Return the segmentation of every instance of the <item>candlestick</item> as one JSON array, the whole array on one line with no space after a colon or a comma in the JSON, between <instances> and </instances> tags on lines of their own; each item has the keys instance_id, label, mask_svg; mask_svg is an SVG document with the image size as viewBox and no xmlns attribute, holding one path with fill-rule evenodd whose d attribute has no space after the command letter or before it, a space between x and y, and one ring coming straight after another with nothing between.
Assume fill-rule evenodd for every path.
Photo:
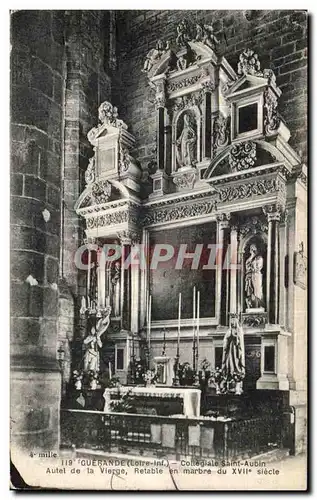
<instances>
[{"instance_id":1,"label":"candlestick","mask_svg":"<svg viewBox=\"0 0 317 500\"><path fill-rule=\"evenodd\" d=\"M181 293L179 293L179 299L178 316L178 329L177 346L177 354L179 357L180 343L180 338L181 320Z\"/></svg>"},{"instance_id":2,"label":"candlestick","mask_svg":"<svg viewBox=\"0 0 317 500\"><path fill-rule=\"evenodd\" d=\"M109 294L106 298L106 307L109 307L110 305L110 298Z\"/></svg>"},{"instance_id":3,"label":"candlestick","mask_svg":"<svg viewBox=\"0 0 317 500\"><path fill-rule=\"evenodd\" d=\"M152 297L153 296L149 295L148 314L147 331L148 355L148 366L150 363L150 355L151 337L151 313L152 301Z\"/></svg>"},{"instance_id":4,"label":"candlestick","mask_svg":"<svg viewBox=\"0 0 317 500\"><path fill-rule=\"evenodd\" d=\"M166 356L166 331L164 327L163 332L163 343L162 356Z\"/></svg>"},{"instance_id":5,"label":"candlestick","mask_svg":"<svg viewBox=\"0 0 317 500\"><path fill-rule=\"evenodd\" d=\"M196 344L195 337L195 325L196 307L196 286L194 286L193 291L193 349L192 347L193 353L193 370L195 371L196 358L196 354L195 353L196 347L195 342Z\"/></svg>"},{"instance_id":6,"label":"candlestick","mask_svg":"<svg viewBox=\"0 0 317 500\"><path fill-rule=\"evenodd\" d=\"M197 364L196 362L197 370L198 371L199 350L199 332L200 314L200 291L198 291L197 294L197 331L197 337L196 352Z\"/></svg>"}]
</instances>

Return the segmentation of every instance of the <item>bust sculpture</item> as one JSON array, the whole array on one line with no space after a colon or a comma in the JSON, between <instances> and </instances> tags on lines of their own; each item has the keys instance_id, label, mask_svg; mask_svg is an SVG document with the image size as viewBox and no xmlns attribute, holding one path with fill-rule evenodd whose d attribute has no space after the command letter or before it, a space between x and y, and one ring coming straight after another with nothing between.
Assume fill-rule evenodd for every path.
<instances>
[{"instance_id":1,"label":"bust sculpture","mask_svg":"<svg viewBox=\"0 0 317 500\"><path fill-rule=\"evenodd\" d=\"M184 117L183 129L179 137L176 142L176 156L177 162L179 167L188 166L192 166L194 161L195 151L195 147L197 139L195 130L190 123L190 118L189 114L185 114Z\"/></svg>"},{"instance_id":2,"label":"bust sculpture","mask_svg":"<svg viewBox=\"0 0 317 500\"><path fill-rule=\"evenodd\" d=\"M255 244L251 244L250 249L250 255L247 259L245 265L245 282L246 304L248 308L258 308L263 306L263 291L262 280L263 258L258 252L258 250Z\"/></svg>"}]
</instances>

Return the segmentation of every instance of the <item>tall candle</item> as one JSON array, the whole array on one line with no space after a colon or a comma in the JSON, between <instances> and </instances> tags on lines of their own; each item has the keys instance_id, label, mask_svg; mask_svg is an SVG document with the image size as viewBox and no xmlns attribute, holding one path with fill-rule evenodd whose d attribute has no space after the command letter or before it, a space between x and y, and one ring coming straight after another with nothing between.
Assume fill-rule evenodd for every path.
<instances>
[{"instance_id":1,"label":"tall candle","mask_svg":"<svg viewBox=\"0 0 317 500\"><path fill-rule=\"evenodd\" d=\"M112 369L111 362L109 362L109 379L112 379Z\"/></svg>"},{"instance_id":2,"label":"tall candle","mask_svg":"<svg viewBox=\"0 0 317 500\"><path fill-rule=\"evenodd\" d=\"M151 309L152 301L152 297L150 294L149 298L148 309L148 310L147 329L148 327L148 346L150 352L151 336Z\"/></svg>"},{"instance_id":3,"label":"tall candle","mask_svg":"<svg viewBox=\"0 0 317 500\"><path fill-rule=\"evenodd\" d=\"M89 247L89 245L87 245L88 249L88 262L87 279L87 296L89 299L90 295L90 282L91 268L90 270L91 264L91 253Z\"/></svg>"},{"instance_id":4,"label":"tall candle","mask_svg":"<svg viewBox=\"0 0 317 500\"><path fill-rule=\"evenodd\" d=\"M177 342L178 354L179 352L180 342L180 338L181 320L181 293L179 293L179 299L178 316L178 335Z\"/></svg>"},{"instance_id":5,"label":"tall candle","mask_svg":"<svg viewBox=\"0 0 317 500\"><path fill-rule=\"evenodd\" d=\"M200 291L198 291L197 294L197 369L198 371L198 366L199 348L199 331L200 313Z\"/></svg>"}]
</instances>

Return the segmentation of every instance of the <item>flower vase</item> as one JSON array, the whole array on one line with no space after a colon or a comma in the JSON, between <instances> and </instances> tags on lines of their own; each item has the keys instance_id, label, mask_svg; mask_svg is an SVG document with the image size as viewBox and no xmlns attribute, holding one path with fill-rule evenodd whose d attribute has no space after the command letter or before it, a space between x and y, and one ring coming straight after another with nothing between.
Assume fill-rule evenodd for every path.
<instances>
[{"instance_id":1,"label":"flower vase","mask_svg":"<svg viewBox=\"0 0 317 500\"><path fill-rule=\"evenodd\" d=\"M77 390L81 390L82 388L82 384L81 380L76 380L75 383L75 389Z\"/></svg>"},{"instance_id":2,"label":"flower vase","mask_svg":"<svg viewBox=\"0 0 317 500\"><path fill-rule=\"evenodd\" d=\"M216 382L215 384L216 386L216 393L217 395L221 394L220 385L220 384Z\"/></svg>"},{"instance_id":3,"label":"flower vase","mask_svg":"<svg viewBox=\"0 0 317 500\"><path fill-rule=\"evenodd\" d=\"M242 381L240 381L236 383L235 392L236 395L241 395L243 392Z\"/></svg>"},{"instance_id":4,"label":"flower vase","mask_svg":"<svg viewBox=\"0 0 317 500\"><path fill-rule=\"evenodd\" d=\"M92 390L96 390L97 388L97 382L94 378L90 383L90 387Z\"/></svg>"}]
</instances>

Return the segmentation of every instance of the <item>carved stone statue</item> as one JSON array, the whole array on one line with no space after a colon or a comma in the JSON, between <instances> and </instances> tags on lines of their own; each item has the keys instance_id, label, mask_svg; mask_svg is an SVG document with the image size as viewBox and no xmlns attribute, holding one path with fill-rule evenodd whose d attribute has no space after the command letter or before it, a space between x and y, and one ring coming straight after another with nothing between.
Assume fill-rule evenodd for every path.
<instances>
[{"instance_id":1,"label":"carved stone statue","mask_svg":"<svg viewBox=\"0 0 317 500\"><path fill-rule=\"evenodd\" d=\"M119 262L115 262L112 270L111 283L111 296L112 304L114 312L114 316L117 317L120 315L120 298L121 284L120 280L121 276L121 267Z\"/></svg>"},{"instance_id":2,"label":"carved stone statue","mask_svg":"<svg viewBox=\"0 0 317 500\"><path fill-rule=\"evenodd\" d=\"M245 266L245 282L246 304L248 308L258 308L263 306L263 291L262 280L263 258L258 252L258 250L255 244L251 244L250 249L250 255L246 261Z\"/></svg>"},{"instance_id":3,"label":"carved stone statue","mask_svg":"<svg viewBox=\"0 0 317 500\"><path fill-rule=\"evenodd\" d=\"M161 58L163 54L169 50L169 42L164 43L160 40L158 40L154 49L151 49L148 53L145 60L143 68L143 72L149 72L152 68L155 63Z\"/></svg>"},{"instance_id":4,"label":"carved stone statue","mask_svg":"<svg viewBox=\"0 0 317 500\"><path fill-rule=\"evenodd\" d=\"M190 123L190 117L188 114L184 114L184 120L183 129L179 137L176 142L176 157L179 167L188 166L192 166L195 159L195 147L197 139L195 130L192 127Z\"/></svg>"},{"instance_id":5,"label":"carved stone statue","mask_svg":"<svg viewBox=\"0 0 317 500\"><path fill-rule=\"evenodd\" d=\"M87 372L92 371L96 373L99 372L100 366L100 357L99 350L102 346L101 337L105 332L109 326L110 322L110 316L111 308L107 306L106 311L106 316L99 319L95 327L93 326L89 335L85 338L83 342L86 347L84 358L84 372L89 373Z\"/></svg>"},{"instance_id":6,"label":"carved stone statue","mask_svg":"<svg viewBox=\"0 0 317 500\"><path fill-rule=\"evenodd\" d=\"M239 374L244 376L245 370L244 364L243 341L243 331L240 325L237 317L232 317L230 321L230 327L224 337L223 344L222 371L227 375Z\"/></svg>"}]
</instances>

